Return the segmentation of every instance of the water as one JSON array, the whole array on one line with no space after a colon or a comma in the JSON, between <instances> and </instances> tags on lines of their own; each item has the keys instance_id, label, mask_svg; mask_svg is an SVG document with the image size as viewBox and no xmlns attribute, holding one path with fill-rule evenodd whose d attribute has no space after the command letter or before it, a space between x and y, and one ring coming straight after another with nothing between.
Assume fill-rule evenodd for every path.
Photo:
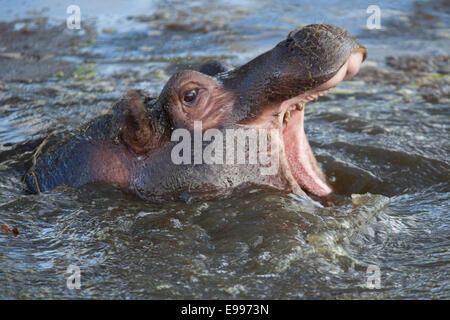
<instances>
[{"instance_id":1,"label":"water","mask_svg":"<svg viewBox=\"0 0 450 320\"><path fill-rule=\"evenodd\" d=\"M387 56L419 55L426 56L447 55L449 51L449 7L447 2L380 2L382 30L372 31L365 29L369 2L308 1L300 6L293 1L266 1L255 2L245 1L150 2L136 1L131 5L111 0L107 6L91 1L80 2L84 31L76 33L84 41L71 43L72 49L52 44L36 49L41 58L51 53L50 60L60 59L72 63L78 76L69 76L72 72L31 82L3 80L0 84L0 222L19 229L19 236L0 233L0 298L271 298L276 299L347 298L449 298L449 196L450 192L448 74L406 75L406 80L396 84L367 71L306 108L306 131L313 149L339 196L335 204L324 207L316 201L276 192L253 189L237 192L231 197L207 201L152 204L112 187L91 185L76 189L62 186L40 195L27 195L22 192L21 176L34 148L51 132L61 133L73 129L103 113L129 88L145 89L157 94L172 73L187 68L194 68L206 59L217 58L238 65L271 48L291 30L302 24L326 22L345 27L370 50L366 66L398 74L384 63ZM0 21L34 18L36 20L15 23L15 29L41 29L38 18L47 16L46 26L50 28L64 22L69 1L1 2ZM81 272L81 290L69 290L66 285L68 265L80 266ZM367 283L367 268L372 265L379 267L381 289L372 289ZM430 102L423 93L437 83L441 94L439 100ZM65 30L64 41L74 36L73 31ZM422 83L431 81L429 88Z\"/></svg>"}]
</instances>

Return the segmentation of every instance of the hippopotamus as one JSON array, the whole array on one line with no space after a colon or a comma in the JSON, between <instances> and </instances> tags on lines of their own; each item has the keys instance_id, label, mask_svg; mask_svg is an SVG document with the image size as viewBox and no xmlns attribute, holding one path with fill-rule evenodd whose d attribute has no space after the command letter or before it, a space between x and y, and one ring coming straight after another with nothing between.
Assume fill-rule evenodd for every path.
<instances>
[{"instance_id":1,"label":"hippopotamus","mask_svg":"<svg viewBox=\"0 0 450 320\"><path fill-rule=\"evenodd\" d=\"M90 183L108 184L130 191L149 201L168 201L196 197L205 198L228 195L237 188L269 188L303 196L307 194L324 197L332 193L332 189L314 156L304 131L304 108L306 103L316 99L341 82L354 76L367 56L367 50L344 29L327 24L312 24L294 30L273 48L236 69L221 61L208 61L197 70L183 70L171 76L158 96L154 97L140 90L130 90L112 108L110 112L97 118L62 140L45 148L39 147L33 156L32 165L24 177L28 189L35 193L44 192L62 184L77 187ZM236 161L239 146L244 158L254 161Z\"/></svg>"}]
</instances>

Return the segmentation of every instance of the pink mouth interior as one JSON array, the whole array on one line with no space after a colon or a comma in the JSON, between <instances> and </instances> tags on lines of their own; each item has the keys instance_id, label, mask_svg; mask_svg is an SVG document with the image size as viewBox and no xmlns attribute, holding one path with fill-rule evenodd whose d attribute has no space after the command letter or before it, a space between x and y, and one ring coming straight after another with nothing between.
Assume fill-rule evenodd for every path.
<instances>
[{"instance_id":1,"label":"pink mouth interior","mask_svg":"<svg viewBox=\"0 0 450 320\"><path fill-rule=\"evenodd\" d=\"M297 110L296 106L303 106L308 102L324 94L330 89L336 86L341 82L349 79L357 73L363 60L363 52L356 50L351 55L344 65L340 69L335 76L315 89L306 92L301 95L283 102L281 106L281 111L280 118L282 123L283 137L286 155L292 175L302 189L319 196L325 196L333 191L326 181L326 177L321 170L313 154L305 134L304 127L304 110ZM284 116L288 111L290 115L290 119L288 123L283 122Z\"/></svg>"}]
</instances>

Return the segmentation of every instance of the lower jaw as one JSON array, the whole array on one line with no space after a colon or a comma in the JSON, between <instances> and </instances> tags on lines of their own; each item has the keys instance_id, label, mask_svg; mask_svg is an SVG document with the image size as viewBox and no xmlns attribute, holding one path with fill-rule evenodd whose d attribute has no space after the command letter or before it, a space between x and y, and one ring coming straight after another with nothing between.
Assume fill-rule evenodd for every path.
<instances>
[{"instance_id":1,"label":"lower jaw","mask_svg":"<svg viewBox=\"0 0 450 320\"><path fill-rule=\"evenodd\" d=\"M332 191L331 187L327 184L325 176L321 170L312 152L304 131L304 110L300 111L295 111L291 113L291 118L288 124L283 130L283 139L285 152L291 173L301 189L308 192L321 197L330 194Z\"/></svg>"}]
</instances>

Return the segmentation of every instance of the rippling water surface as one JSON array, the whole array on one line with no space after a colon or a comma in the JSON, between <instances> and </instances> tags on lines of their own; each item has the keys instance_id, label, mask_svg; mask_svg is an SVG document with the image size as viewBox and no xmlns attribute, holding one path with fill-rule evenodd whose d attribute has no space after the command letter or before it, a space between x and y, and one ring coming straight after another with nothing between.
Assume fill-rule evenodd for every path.
<instances>
[{"instance_id":1,"label":"rippling water surface","mask_svg":"<svg viewBox=\"0 0 450 320\"><path fill-rule=\"evenodd\" d=\"M315 200L264 190L250 189L226 198L207 201L150 204L112 187L91 185L76 189L63 186L39 195L27 195L22 192L21 176L34 148L51 132L61 133L73 129L106 111L127 89L138 88L157 94L173 72L188 68L194 68L207 59L216 58L238 65L271 48L298 25L327 21L346 28L370 50L367 66L390 71L385 62L387 56L419 55L426 56L447 55L449 51L449 8L445 1L424 3L380 1L382 30L365 30L367 1L342 2L306 1L301 6L292 1L265 1L255 3L243 1L152 2L136 1L131 6L113 0L107 7L91 1L81 1L83 24L90 27L79 33L87 39L67 51L54 53L52 58L77 63L77 70L71 75L60 75L36 81L3 80L0 84L0 222L19 229L19 235L0 233L0 298L7 298L326 298L339 299L356 298L449 298L449 196L450 192L448 74L432 72L420 79L447 79L441 99L431 101L421 94L422 87L414 77L400 83L385 82L369 72L346 83L319 100L306 106L306 131L313 149L338 194L335 204L325 207ZM13 23L18 30L46 26L57 26L65 21L67 1L4 2L0 20ZM81 267L81 290L69 290L66 285L68 265ZM370 265L380 268L380 289L373 289L367 285L367 269Z\"/></svg>"}]
</instances>

